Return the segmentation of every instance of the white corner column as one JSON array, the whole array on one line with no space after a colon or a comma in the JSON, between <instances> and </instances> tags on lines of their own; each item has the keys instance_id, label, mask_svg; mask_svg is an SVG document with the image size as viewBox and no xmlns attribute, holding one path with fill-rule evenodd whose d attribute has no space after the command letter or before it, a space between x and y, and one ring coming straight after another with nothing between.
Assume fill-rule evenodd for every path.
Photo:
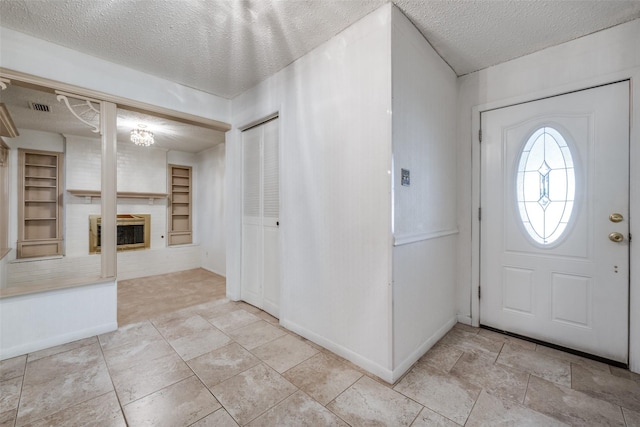
<instances>
[{"instance_id":1,"label":"white corner column","mask_svg":"<svg viewBox=\"0 0 640 427\"><path fill-rule=\"evenodd\" d=\"M117 205L117 137L116 133L117 125L117 105L111 102L101 101L100 127L102 148L101 177L102 200L101 211L101 278L116 277L117 269L116 247L117 233L116 227Z\"/></svg>"}]
</instances>

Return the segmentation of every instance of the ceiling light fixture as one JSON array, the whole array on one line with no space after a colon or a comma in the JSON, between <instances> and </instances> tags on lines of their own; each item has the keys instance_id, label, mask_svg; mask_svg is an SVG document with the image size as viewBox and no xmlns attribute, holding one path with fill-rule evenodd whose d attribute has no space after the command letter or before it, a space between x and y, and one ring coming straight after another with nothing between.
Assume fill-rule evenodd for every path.
<instances>
[{"instance_id":1,"label":"ceiling light fixture","mask_svg":"<svg viewBox=\"0 0 640 427\"><path fill-rule=\"evenodd\" d=\"M154 134L146 129L145 130L146 126L139 123L138 128L131 130L130 137L132 142L137 145L147 147L154 144Z\"/></svg>"}]
</instances>

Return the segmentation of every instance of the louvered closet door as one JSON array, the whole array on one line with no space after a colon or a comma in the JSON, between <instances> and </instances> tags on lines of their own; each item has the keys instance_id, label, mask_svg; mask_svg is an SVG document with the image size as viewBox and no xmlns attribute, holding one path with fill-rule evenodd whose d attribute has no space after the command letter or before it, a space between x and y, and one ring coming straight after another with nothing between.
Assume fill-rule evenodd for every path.
<instances>
[{"instance_id":1,"label":"louvered closet door","mask_svg":"<svg viewBox=\"0 0 640 427\"><path fill-rule=\"evenodd\" d=\"M280 278L279 215L279 160L278 139L279 133L278 120L275 119L243 132L242 142L243 148L243 211L242 278L242 299L278 317L279 313Z\"/></svg>"}]
</instances>

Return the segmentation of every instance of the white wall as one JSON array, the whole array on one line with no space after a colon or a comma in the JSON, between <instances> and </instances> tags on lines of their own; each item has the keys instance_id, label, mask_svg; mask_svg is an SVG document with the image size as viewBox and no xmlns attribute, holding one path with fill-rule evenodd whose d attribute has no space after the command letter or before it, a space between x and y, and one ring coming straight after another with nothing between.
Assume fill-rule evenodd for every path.
<instances>
[{"instance_id":1,"label":"white wall","mask_svg":"<svg viewBox=\"0 0 640 427\"><path fill-rule=\"evenodd\" d=\"M196 183L201 183L194 192L194 199L196 203L197 214L195 218L197 229L197 240L200 246L202 255L201 267L224 276L226 272L226 251L225 236L226 232L224 211L225 207L225 144L220 144L198 154Z\"/></svg>"},{"instance_id":2,"label":"white wall","mask_svg":"<svg viewBox=\"0 0 640 427\"><path fill-rule=\"evenodd\" d=\"M233 130L227 134L226 154L227 210L227 287L230 298L239 298L242 200L240 133L238 128L277 112L280 116L280 140L282 276L280 321L285 326L343 356L385 379L391 380L391 300L390 295L391 227L391 119L390 4L379 9L254 88L233 101Z\"/></svg>"},{"instance_id":3,"label":"white wall","mask_svg":"<svg viewBox=\"0 0 640 427\"><path fill-rule=\"evenodd\" d=\"M459 319L468 323L478 323L478 301L475 290L478 285L478 256L479 252L477 211L479 191L476 173L479 165L477 142L480 109L499 107L624 79L632 78L631 157L631 216L636 215L640 210L640 133L638 125L640 118L640 19L627 23L459 78L459 91L457 129L458 149L458 223L460 227L457 262L458 266L458 301ZM635 270L640 264L640 251L631 249L631 299L630 364L632 370L640 372L640 278ZM631 234L640 235L640 222L631 222Z\"/></svg>"},{"instance_id":4,"label":"white wall","mask_svg":"<svg viewBox=\"0 0 640 427\"><path fill-rule=\"evenodd\" d=\"M109 282L11 297L0 298L0 360L85 338L117 329L116 316L117 287L114 280Z\"/></svg>"},{"instance_id":5,"label":"white wall","mask_svg":"<svg viewBox=\"0 0 640 427\"><path fill-rule=\"evenodd\" d=\"M0 289L7 287L8 275L7 276L8 257L6 256L1 259L0 260Z\"/></svg>"},{"instance_id":6,"label":"white wall","mask_svg":"<svg viewBox=\"0 0 640 427\"><path fill-rule=\"evenodd\" d=\"M119 141L117 149L117 173L118 191L133 192L167 193L167 150L150 147L138 147L127 141ZM67 135L65 161L66 189L79 190L100 190L101 180L100 170L101 146L99 139ZM89 230L89 215L100 215L101 198L93 198L89 204L84 197L77 197L65 192L65 255L74 257L88 256L89 250L88 234ZM167 199L154 199L151 205L148 199L118 199L117 213L151 214L151 249L161 249L166 247L167 215Z\"/></svg>"},{"instance_id":7,"label":"white wall","mask_svg":"<svg viewBox=\"0 0 640 427\"><path fill-rule=\"evenodd\" d=\"M452 327L456 321L455 286L456 282L455 263L457 233L456 216L456 159L455 126L457 89L455 73L437 54L413 25L397 8L393 8L392 46L393 70L393 173L394 238L393 259L393 318L394 380L398 378ZM401 186L401 168L410 170L410 186Z\"/></svg>"}]
</instances>

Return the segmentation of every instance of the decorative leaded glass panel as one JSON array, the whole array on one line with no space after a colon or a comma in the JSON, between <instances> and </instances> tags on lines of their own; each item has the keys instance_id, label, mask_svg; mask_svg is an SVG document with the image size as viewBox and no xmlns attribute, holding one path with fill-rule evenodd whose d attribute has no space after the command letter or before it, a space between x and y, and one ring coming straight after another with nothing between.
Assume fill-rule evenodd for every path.
<instances>
[{"instance_id":1,"label":"decorative leaded glass panel","mask_svg":"<svg viewBox=\"0 0 640 427\"><path fill-rule=\"evenodd\" d=\"M535 242L544 245L550 245L562 236L569 222L574 205L575 193L575 171L572 153L564 137L555 129L551 127L542 127L535 131L529 138L524 146L518 162L516 182L518 208L522 222L527 233Z\"/></svg>"}]
</instances>

